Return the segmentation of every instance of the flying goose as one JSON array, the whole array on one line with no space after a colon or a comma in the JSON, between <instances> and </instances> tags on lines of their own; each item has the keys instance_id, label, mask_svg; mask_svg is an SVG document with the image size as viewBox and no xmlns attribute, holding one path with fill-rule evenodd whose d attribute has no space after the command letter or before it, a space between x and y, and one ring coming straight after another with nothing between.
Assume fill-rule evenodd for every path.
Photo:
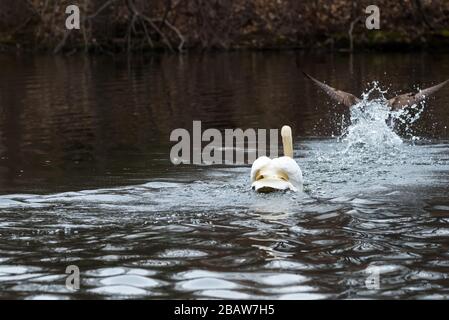
<instances>
[{"instance_id":1,"label":"flying goose","mask_svg":"<svg viewBox=\"0 0 449 320\"><path fill-rule=\"evenodd\" d=\"M412 105L417 104L427 98L431 95L435 93L448 83L449 79L432 87L421 90L416 93L408 93L397 96L388 100L388 104L392 111L396 111ZM321 89L326 93L334 100L348 107L356 104L362 100L350 93L345 92L334 88L314 78L307 73L303 72L306 77L313 81L313 83Z\"/></svg>"}]
</instances>

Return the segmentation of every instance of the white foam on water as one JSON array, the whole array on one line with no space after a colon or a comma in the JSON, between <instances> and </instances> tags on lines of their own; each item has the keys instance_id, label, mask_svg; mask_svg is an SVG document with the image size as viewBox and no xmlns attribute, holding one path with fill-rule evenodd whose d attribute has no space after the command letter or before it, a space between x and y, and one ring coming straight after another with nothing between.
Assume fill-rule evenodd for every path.
<instances>
[{"instance_id":1,"label":"white foam on water","mask_svg":"<svg viewBox=\"0 0 449 320\"><path fill-rule=\"evenodd\" d=\"M379 158L391 158L401 153L404 148L404 144L413 144L421 138L413 134L413 125L420 117L424 109L424 104L422 103L409 106L400 110L392 111L388 105L388 101L385 95L387 91L380 88L378 82L373 82L372 87L362 95L362 100L350 108L350 124L344 128L344 120L342 124L342 134L336 140L342 143L344 147L341 153L347 161L351 162L355 160L365 160L375 161ZM399 124L404 130L403 137L399 136L396 130Z\"/></svg>"},{"instance_id":2,"label":"white foam on water","mask_svg":"<svg viewBox=\"0 0 449 320\"><path fill-rule=\"evenodd\" d=\"M373 87L362 95L362 100L350 108L350 125L343 130L339 140L347 144L346 152L355 149L359 151L383 151L387 148L394 148L400 146L403 142L400 136L394 131L394 122L399 121L408 125L407 130L410 131L410 125L418 119L421 113L416 113L413 118L407 108L399 111L391 111L388 105L388 102L385 96L386 91L381 90L377 82L373 82ZM372 98L374 94L380 95L380 97Z\"/></svg>"}]
</instances>

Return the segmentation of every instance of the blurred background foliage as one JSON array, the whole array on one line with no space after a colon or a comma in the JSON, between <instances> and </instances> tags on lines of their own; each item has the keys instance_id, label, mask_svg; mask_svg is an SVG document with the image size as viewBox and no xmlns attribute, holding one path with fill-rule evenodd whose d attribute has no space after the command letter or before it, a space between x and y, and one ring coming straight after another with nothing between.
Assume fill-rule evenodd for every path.
<instances>
[{"instance_id":1,"label":"blurred background foliage","mask_svg":"<svg viewBox=\"0 0 449 320\"><path fill-rule=\"evenodd\" d=\"M449 0L443 0L333 0L140 0L0 0L0 50L22 49L31 50L51 50L56 53L84 50L90 52L111 52L150 50L165 50L177 52L189 49L207 50L216 49L226 50L235 49L273 49L294 48L336 50L349 50L352 37L355 50L364 49L403 49L426 48L445 50L449 49ZM71 4L78 5L81 11L81 29L69 31L65 29L65 8ZM365 25L365 8L372 3L380 8L380 30L366 30Z\"/></svg>"}]
</instances>

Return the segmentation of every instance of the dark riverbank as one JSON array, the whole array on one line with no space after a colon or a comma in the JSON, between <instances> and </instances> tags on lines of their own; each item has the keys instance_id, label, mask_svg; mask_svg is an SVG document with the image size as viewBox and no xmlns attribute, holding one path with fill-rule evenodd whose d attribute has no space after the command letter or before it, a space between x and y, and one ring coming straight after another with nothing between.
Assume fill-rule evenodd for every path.
<instances>
[{"instance_id":1,"label":"dark riverbank","mask_svg":"<svg viewBox=\"0 0 449 320\"><path fill-rule=\"evenodd\" d=\"M416 50L449 51L449 2L441 0L430 1L416 0L405 0L396 2L384 0L376 1L380 14L380 30L367 30L365 20L369 15L364 11L372 1L328 0L300 1L287 0L279 1L262 0L250 1L234 1L224 0L204 1L200 0L182 1L159 0L149 3L141 0L75 1L45 1L5 0L0 3L0 51L13 51L18 50L33 51L66 52L83 51L101 53L133 52L159 50L176 52L188 50L294 49L335 51L350 50L352 41L354 50ZM81 30L65 30L65 7L70 4L78 5L81 12Z\"/></svg>"}]
</instances>

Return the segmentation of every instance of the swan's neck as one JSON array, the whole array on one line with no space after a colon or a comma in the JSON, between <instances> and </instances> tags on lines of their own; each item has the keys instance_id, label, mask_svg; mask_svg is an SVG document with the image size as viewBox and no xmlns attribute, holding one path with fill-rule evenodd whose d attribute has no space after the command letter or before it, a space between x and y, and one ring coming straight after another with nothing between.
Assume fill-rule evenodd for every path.
<instances>
[{"instance_id":1,"label":"swan's neck","mask_svg":"<svg viewBox=\"0 0 449 320\"><path fill-rule=\"evenodd\" d=\"M283 126L281 130L281 134L283 146L284 156L288 156L287 157L293 158L293 149L292 132L290 127L288 126Z\"/></svg>"}]
</instances>

